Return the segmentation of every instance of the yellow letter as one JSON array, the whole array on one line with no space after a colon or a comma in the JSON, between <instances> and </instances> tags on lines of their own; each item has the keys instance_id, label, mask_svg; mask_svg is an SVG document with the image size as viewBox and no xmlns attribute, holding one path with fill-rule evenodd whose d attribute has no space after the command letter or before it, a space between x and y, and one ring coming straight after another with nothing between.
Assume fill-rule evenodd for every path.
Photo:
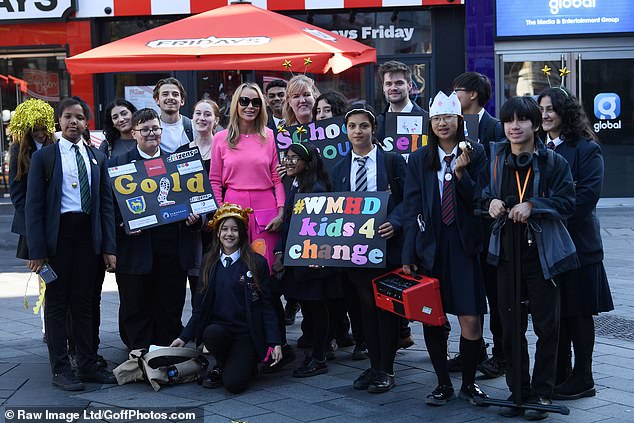
<instances>
[{"instance_id":1,"label":"yellow letter","mask_svg":"<svg viewBox=\"0 0 634 423\"><path fill-rule=\"evenodd\" d=\"M180 180L179 173L177 172L175 172L170 175L172 178L173 183L173 187L171 189L172 191L177 192L181 192Z\"/></svg>"},{"instance_id":2,"label":"yellow letter","mask_svg":"<svg viewBox=\"0 0 634 423\"><path fill-rule=\"evenodd\" d=\"M204 191L203 181L203 177L202 173L198 173L187 181L187 188L190 192L195 193L203 193Z\"/></svg>"},{"instance_id":3,"label":"yellow letter","mask_svg":"<svg viewBox=\"0 0 634 423\"><path fill-rule=\"evenodd\" d=\"M114 187L116 191L124 195L128 195L133 193L135 191L137 184L133 182L128 184L124 186L122 180L133 181L133 177L128 174L126 175L122 175L116 178L114 182Z\"/></svg>"},{"instance_id":4,"label":"yellow letter","mask_svg":"<svg viewBox=\"0 0 634 423\"><path fill-rule=\"evenodd\" d=\"M144 179L141 183L141 190L147 193L151 193L155 191L157 188L157 184L154 180L147 178L149 179Z\"/></svg>"}]
</instances>

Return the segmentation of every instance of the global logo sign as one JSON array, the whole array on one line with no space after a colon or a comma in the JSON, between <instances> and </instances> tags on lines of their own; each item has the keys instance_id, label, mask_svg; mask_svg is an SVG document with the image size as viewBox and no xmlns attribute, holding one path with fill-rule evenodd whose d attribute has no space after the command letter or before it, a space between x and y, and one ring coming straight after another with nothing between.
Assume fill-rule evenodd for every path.
<instances>
[{"instance_id":1,"label":"global logo sign","mask_svg":"<svg viewBox=\"0 0 634 423\"><path fill-rule=\"evenodd\" d=\"M598 93L594 99L594 116L601 121L594 123L594 131L598 133L602 130L607 129L621 129L621 121L611 122L620 116L621 106L621 101L619 95L615 93Z\"/></svg>"}]
</instances>

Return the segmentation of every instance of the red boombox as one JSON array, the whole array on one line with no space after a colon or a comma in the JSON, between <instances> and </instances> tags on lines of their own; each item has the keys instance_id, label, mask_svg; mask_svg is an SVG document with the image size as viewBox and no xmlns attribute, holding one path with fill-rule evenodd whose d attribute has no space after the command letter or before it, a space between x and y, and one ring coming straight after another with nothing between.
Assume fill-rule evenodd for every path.
<instances>
[{"instance_id":1,"label":"red boombox","mask_svg":"<svg viewBox=\"0 0 634 423\"><path fill-rule=\"evenodd\" d=\"M434 326L442 326L446 320L442 305L442 301L439 283L437 279L419 275L405 275L402 270L398 269L374 279L373 284L376 305L385 310L415 321Z\"/></svg>"}]
</instances>

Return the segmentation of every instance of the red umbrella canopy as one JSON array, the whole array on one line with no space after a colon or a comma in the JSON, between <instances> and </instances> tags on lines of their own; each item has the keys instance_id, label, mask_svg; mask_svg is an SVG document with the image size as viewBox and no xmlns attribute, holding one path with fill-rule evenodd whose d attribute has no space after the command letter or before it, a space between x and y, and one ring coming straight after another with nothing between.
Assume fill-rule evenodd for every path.
<instances>
[{"instance_id":1,"label":"red umbrella canopy","mask_svg":"<svg viewBox=\"0 0 634 423\"><path fill-rule=\"evenodd\" d=\"M73 74L170 70L201 70L224 69L255 70L291 70L295 72L322 73L328 72L339 73L357 64L376 62L376 50L371 47L295 19L248 4L232 4L158 27L93 49L66 59L67 69Z\"/></svg>"}]
</instances>

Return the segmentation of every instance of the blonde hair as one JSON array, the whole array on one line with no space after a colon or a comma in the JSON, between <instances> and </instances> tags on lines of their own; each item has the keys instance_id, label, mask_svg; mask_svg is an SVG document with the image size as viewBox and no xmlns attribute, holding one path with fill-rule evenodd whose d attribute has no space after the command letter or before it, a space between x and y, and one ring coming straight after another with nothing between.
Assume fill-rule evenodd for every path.
<instances>
[{"instance_id":1,"label":"blonde hair","mask_svg":"<svg viewBox=\"0 0 634 423\"><path fill-rule=\"evenodd\" d=\"M260 136L262 143L266 141L267 137L266 133L268 116L266 109L266 103L262 91L256 83L242 83L235 91L231 100L229 121L227 129L227 137L226 139L231 149L235 149L237 145L240 134L239 126L238 101L244 89L250 88L257 92L257 94L262 103L255 124L256 133Z\"/></svg>"},{"instance_id":2,"label":"blonde hair","mask_svg":"<svg viewBox=\"0 0 634 423\"><path fill-rule=\"evenodd\" d=\"M310 91L315 100L321 95L315 84L314 80L304 75L294 75L289 81L286 90L286 99L284 103L283 112L284 121L286 126L295 125L299 123L292 108L291 107L290 102L293 94L302 93L306 91Z\"/></svg>"}]
</instances>

